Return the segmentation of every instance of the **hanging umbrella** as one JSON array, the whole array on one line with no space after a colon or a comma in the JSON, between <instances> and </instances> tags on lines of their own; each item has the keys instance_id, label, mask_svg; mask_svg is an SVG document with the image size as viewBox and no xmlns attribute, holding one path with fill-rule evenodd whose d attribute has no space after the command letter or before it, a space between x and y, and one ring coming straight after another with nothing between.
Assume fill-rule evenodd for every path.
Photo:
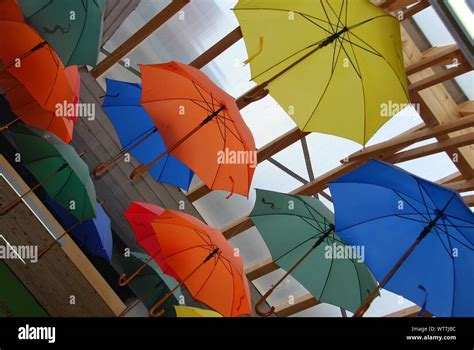
<instances>
[{"instance_id":1,"label":"hanging umbrella","mask_svg":"<svg viewBox=\"0 0 474 350\"><path fill-rule=\"evenodd\" d=\"M366 0L309 1L305 0L239 0L234 10L241 27L248 53L252 79L263 89L268 89L273 97L303 131L327 133L353 140L364 145L386 121L409 101L405 74L399 24L397 19Z\"/></svg>"},{"instance_id":2,"label":"hanging umbrella","mask_svg":"<svg viewBox=\"0 0 474 350\"><path fill-rule=\"evenodd\" d=\"M150 241L151 251L155 249L155 239L159 241L161 259L166 262L178 277L180 282L172 289L171 293L184 284L195 299L207 305L226 317L235 317L240 315L249 314L251 310L249 289L247 280L243 270L243 260L235 253L234 249L224 237L220 231L205 224L193 216L180 212L156 207L162 210L162 214L151 222L155 237L149 237L148 242L144 240L140 244L148 251L147 246ZM172 294L168 294L151 308L150 315L155 316L161 316L163 312L160 308ZM131 276L135 277L136 273Z\"/></svg>"},{"instance_id":3,"label":"hanging umbrella","mask_svg":"<svg viewBox=\"0 0 474 350\"><path fill-rule=\"evenodd\" d=\"M418 177L392 165L379 161L371 160L363 165L329 184L336 211L336 229L341 238L348 243L365 246L365 258L367 264L379 282L376 291L383 288L403 296L436 316L474 316L474 278L474 215L457 192ZM355 316L361 316L369 306L373 298L373 292L357 311Z\"/></svg>"},{"instance_id":4,"label":"hanging umbrella","mask_svg":"<svg viewBox=\"0 0 474 350\"><path fill-rule=\"evenodd\" d=\"M165 209L152 204L139 202L132 202L129 207L124 213L124 216L131 226L137 241L150 256L149 261L150 262L154 260L163 272L176 279L180 278L173 271L169 265L161 258L161 248L155 234L155 231L151 223L162 215ZM130 279L126 279L126 275L122 275L120 281L120 285L125 285L137 275L132 275ZM140 273L139 269L136 274Z\"/></svg>"},{"instance_id":5,"label":"hanging umbrella","mask_svg":"<svg viewBox=\"0 0 474 350\"><path fill-rule=\"evenodd\" d=\"M203 317L207 318L212 317L212 318L217 317L221 317L223 316L216 312L215 311L202 309L193 307L177 305L173 307L175 308L177 317Z\"/></svg>"},{"instance_id":6,"label":"hanging umbrella","mask_svg":"<svg viewBox=\"0 0 474 350\"><path fill-rule=\"evenodd\" d=\"M49 198L46 201L49 206L57 215L62 225L68 229L60 236L56 239L54 243L42 250L39 256L43 255L63 237L68 233L74 237L78 243L93 255L103 258L110 262L112 259L113 240L110 223L110 219L100 203L96 203L95 211L97 217L82 222L77 220L75 216Z\"/></svg>"},{"instance_id":7,"label":"hanging umbrella","mask_svg":"<svg viewBox=\"0 0 474 350\"><path fill-rule=\"evenodd\" d=\"M123 158L126 153L130 152L139 162L144 163L150 162L157 156L166 151L166 147L152 120L140 103L142 91L140 84L136 84L107 79L107 94L103 103L103 109L107 114L115 129L119 137L122 149L112 162L99 164L94 171L95 176L100 176L108 169ZM186 191L188 190L194 173L182 163L171 155L167 154L155 165L148 170L155 180L177 186Z\"/></svg>"},{"instance_id":8,"label":"hanging umbrella","mask_svg":"<svg viewBox=\"0 0 474 350\"><path fill-rule=\"evenodd\" d=\"M147 266L142 273L130 282L129 286L138 298L137 302L131 305L124 310L121 315L125 315L141 301L149 309L153 306L155 302L167 294L176 284L176 280L162 272L158 265L152 261ZM150 257L145 254L137 252L131 252L129 257L123 256L120 257L121 267L118 271L123 274L131 274L143 265ZM176 312L173 306L178 304L182 291L178 288L167 301L163 307L165 311L165 316L176 317Z\"/></svg>"},{"instance_id":9,"label":"hanging umbrella","mask_svg":"<svg viewBox=\"0 0 474 350\"><path fill-rule=\"evenodd\" d=\"M141 103L150 115L167 146L167 154L171 154L192 169L209 188L223 190L247 196L255 168L256 162L255 144L251 133L241 116L234 99L210 81L208 77L198 69L176 62L163 63L165 64L140 65L143 87ZM164 157L166 152L152 161L135 169L131 176L132 179L140 176Z\"/></svg>"},{"instance_id":10,"label":"hanging umbrella","mask_svg":"<svg viewBox=\"0 0 474 350\"><path fill-rule=\"evenodd\" d=\"M1 127L0 128L1 132L13 124L20 120L27 125L52 132L66 143L70 143L72 139L73 129L73 125L77 118L77 103L79 102L80 82L80 78L77 66L72 66L64 68L64 73L69 84L67 88L73 93L70 100L64 100L61 104L67 108L61 107L67 113L61 114L57 110L53 111L42 108L26 88L17 81L8 73L0 74L0 86L4 88L4 93L9 103L16 118Z\"/></svg>"},{"instance_id":11,"label":"hanging umbrella","mask_svg":"<svg viewBox=\"0 0 474 350\"><path fill-rule=\"evenodd\" d=\"M55 112L58 104L63 104L74 100L74 92L71 88L63 64L52 48L41 38L33 28L26 24L16 1L0 0L0 30L2 37L0 44L0 74L7 73L26 89L29 95L34 98L40 107L46 110ZM0 90L4 91L12 86L0 86Z\"/></svg>"},{"instance_id":12,"label":"hanging umbrella","mask_svg":"<svg viewBox=\"0 0 474 350\"><path fill-rule=\"evenodd\" d=\"M96 197L95 189L89 174L89 170L86 164L78 155L73 147L63 142L51 133L19 124L14 124L9 131L20 157L20 162L39 182L16 200L1 208L0 212L4 214L21 202L23 198L41 186L54 201L66 209L79 221L84 221L95 217Z\"/></svg>"},{"instance_id":13,"label":"hanging umbrella","mask_svg":"<svg viewBox=\"0 0 474 350\"><path fill-rule=\"evenodd\" d=\"M367 268L351 248L346 246L334 232L333 213L324 204L314 197L300 196L262 190L257 190L256 202L250 216L266 244L275 263L287 272L264 296L256 305L256 311L263 316L267 316L273 313L274 309L267 313L260 312L259 308L270 295L276 287L280 284L290 275L300 283L319 301L335 305L347 310L354 312L376 286L376 282ZM351 255L338 257L339 252L349 252Z\"/></svg>"},{"instance_id":14,"label":"hanging umbrella","mask_svg":"<svg viewBox=\"0 0 474 350\"><path fill-rule=\"evenodd\" d=\"M29 0L17 0L27 23L31 24L54 49L61 58L65 65L86 65L95 66L97 63L99 49L102 36L102 24L106 1L102 0L37 0L33 1Z\"/></svg>"}]
</instances>

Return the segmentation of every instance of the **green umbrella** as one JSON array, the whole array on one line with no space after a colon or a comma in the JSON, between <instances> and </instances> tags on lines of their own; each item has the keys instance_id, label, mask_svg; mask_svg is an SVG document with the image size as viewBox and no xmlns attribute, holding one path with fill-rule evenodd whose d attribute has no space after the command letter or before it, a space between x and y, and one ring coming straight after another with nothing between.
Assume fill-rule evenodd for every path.
<instances>
[{"instance_id":1,"label":"green umbrella","mask_svg":"<svg viewBox=\"0 0 474 350\"><path fill-rule=\"evenodd\" d=\"M97 64L98 52L102 36L102 21L106 0L18 0L19 4L21 8L26 21L31 24L54 49L60 57L65 66L74 65L89 65L94 66Z\"/></svg>"},{"instance_id":2,"label":"green umbrella","mask_svg":"<svg viewBox=\"0 0 474 350\"><path fill-rule=\"evenodd\" d=\"M76 152L74 148L47 131L25 126L21 124L16 124L8 129L18 152L19 161L37 180L38 184L13 202L2 208L2 215L21 202L22 198L41 186L54 201L66 209L79 221L95 218L96 196L95 189L89 174L89 168Z\"/></svg>"},{"instance_id":3,"label":"green umbrella","mask_svg":"<svg viewBox=\"0 0 474 350\"><path fill-rule=\"evenodd\" d=\"M257 190L257 199L250 216L264 240L275 263L287 272L264 296L256 305L256 312L263 316L267 316L273 312L263 313L259 309L271 292L290 275L308 290L319 301L335 305L347 310L354 312L376 286L376 282L366 266L353 249L345 245L334 232L334 215L323 203L314 197L299 196L263 190Z\"/></svg>"},{"instance_id":4,"label":"green umbrella","mask_svg":"<svg viewBox=\"0 0 474 350\"><path fill-rule=\"evenodd\" d=\"M158 265L154 261L150 261L143 271L133 280L128 284L139 299L133 304L123 311L121 315L124 315L134 307L141 301L149 309L159 300L167 294L176 284L176 280L162 272ZM136 252L131 252L130 257L122 256L120 258L121 267L119 273L128 275L134 272L150 259L147 254ZM178 288L164 305L165 312L165 316L169 316L176 317L176 312L173 305L179 305L178 301L181 295L181 290Z\"/></svg>"}]
</instances>

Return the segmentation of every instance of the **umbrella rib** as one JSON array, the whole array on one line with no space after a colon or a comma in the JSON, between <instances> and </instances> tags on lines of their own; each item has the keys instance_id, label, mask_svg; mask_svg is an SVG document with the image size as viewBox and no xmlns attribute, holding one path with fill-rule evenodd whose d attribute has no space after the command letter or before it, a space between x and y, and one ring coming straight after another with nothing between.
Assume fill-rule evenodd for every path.
<instances>
[{"instance_id":1,"label":"umbrella rib","mask_svg":"<svg viewBox=\"0 0 474 350\"><path fill-rule=\"evenodd\" d=\"M333 33L322 26L311 19L306 14L297 12L296 13L305 19L319 28L323 30L332 35Z\"/></svg>"},{"instance_id":2,"label":"umbrella rib","mask_svg":"<svg viewBox=\"0 0 474 350\"><path fill-rule=\"evenodd\" d=\"M54 82L51 86L51 88L45 101L45 106L47 102L48 103L51 96L54 88L58 79L59 73L59 69L60 65L53 53L52 48L48 45L46 48L46 50L48 50L53 62L57 63L56 64L56 70L55 75Z\"/></svg>"},{"instance_id":3,"label":"umbrella rib","mask_svg":"<svg viewBox=\"0 0 474 350\"><path fill-rule=\"evenodd\" d=\"M192 79L191 81L196 90L199 94L203 100L207 105L209 109L209 112L214 112L214 110L209 103L204 97L202 93L196 84ZM212 102L212 94L211 96L211 104ZM209 95L209 93L205 92Z\"/></svg>"},{"instance_id":4,"label":"umbrella rib","mask_svg":"<svg viewBox=\"0 0 474 350\"><path fill-rule=\"evenodd\" d=\"M403 197L401 193L395 190L390 188L390 190L394 193L403 201L404 201L415 211L422 217L425 218L429 223L431 220L431 218L428 214L428 218L420 211L413 206L410 202L410 201ZM425 205L414 199L412 199L416 202L422 205ZM431 209L434 211L436 209L430 208ZM409 196L404 196L407 197Z\"/></svg>"},{"instance_id":5,"label":"umbrella rib","mask_svg":"<svg viewBox=\"0 0 474 350\"><path fill-rule=\"evenodd\" d=\"M326 38L324 39L319 40L321 41L316 42L296 51L293 53L284 58L278 62L272 65L271 66L260 73L252 77L251 76L251 80L254 80L266 73L272 69L275 68L286 61L299 54L306 50L308 50L316 46L321 44Z\"/></svg>"},{"instance_id":6,"label":"umbrella rib","mask_svg":"<svg viewBox=\"0 0 474 350\"><path fill-rule=\"evenodd\" d=\"M67 169L69 170L69 173L65 180L57 192L52 196L50 197L54 198L63 190L66 184L69 180L71 177L73 172L71 168L68 165Z\"/></svg>"},{"instance_id":7,"label":"umbrella rib","mask_svg":"<svg viewBox=\"0 0 474 350\"><path fill-rule=\"evenodd\" d=\"M322 233L320 231L320 233L310 237L300 242L284 253L279 256L278 258L274 258L273 260L275 263L283 258L294 251L295 250L302 246L306 243L310 241L319 237Z\"/></svg>"},{"instance_id":8,"label":"umbrella rib","mask_svg":"<svg viewBox=\"0 0 474 350\"><path fill-rule=\"evenodd\" d=\"M327 91L332 80L334 74L334 70L333 70L324 89L324 90L319 99L315 107L310 115L307 120L305 124L301 129L304 130L307 126L311 120L316 111L324 98ZM339 49L336 60L336 63L339 59L341 49ZM334 45L334 50L336 50L337 46L338 45ZM334 58L334 53L333 56Z\"/></svg>"},{"instance_id":9,"label":"umbrella rib","mask_svg":"<svg viewBox=\"0 0 474 350\"><path fill-rule=\"evenodd\" d=\"M425 196L424 197L420 182L415 178L420 195L423 201L423 205L424 205L428 216L431 222L432 218L433 219L430 213L429 212L428 208L429 208L426 201ZM434 202L425 189L426 194L427 193L431 200L434 205ZM424 191L424 188L423 189Z\"/></svg>"},{"instance_id":10,"label":"umbrella rib","mask_svg":"<svg viewBox=\"0 0 474 350\"><path fill-rule=\"evenodd\" d=\"M219 257L218 257L214 259L214 264L210 272L206 278L203 282L201 286L198 290L194 295L194 296L196 299L199 293L200 293L211 277L215 270L219 262ZM220 256L220 253L219 254Z\"/></svg>"},{"instance_id":11,"label":"umbrella rib","mask_svg":"<svg viewBox=\"0 0 474 350\"><path fill-rule=\"evenodd\" d=\"M191 247L186 248L179 251L177 251L165 257L163 255L162 258L163 260L167 260L170 258L174 257L179 254L195 249L199 249L197 248L203 249L207 251L211 251L208 246L209 245L204 244L202 245L195 245Z\"/></svg>"},{"instance_id":12,"label":"umbrella rib","mask_svg":"<svg viewBox=\"0 0 474 350\"><path fill-rule=\"evenodd\" d=\"M470 228L474 228L474 223L468 221L464 219L462 219L456 216L454 216L450 214L446 214L443 216L448 217L470 224L470 226L458 225L454 225L457 227Z\"/></svg>"},{"instance_id":13,"label":"umbrella rib","mask_svg":"<svg viewBox=\"0 0 474 350\"><path fill-rule=\"evenodd\" d=\"M336 32L334 26L333 28L333 24L330 20L327 12L325 7L323 3L323 0L320 0L320 3L323 10L328 23L330 25L331 29L334 33Z\"/></svg>"},{"instance_id":14,"label":"umbrella rib","mask_svg":"<svg viewBox=\"0 0 474 350\"><path fill-rule=\"evenodd\" d=\"M338 20L338 23L336 24L337 28L339 28L344 25L342 25L341 16L342 18L342 12L345 6L347 7L347 5L345 5L346 0L343 0L341 4L341 9L340 7L339 16L337 13L333 8L328 0L327 3L329 7ZM346 20L347 22L347 18L346 16ZM341 24L341 26L338 25Z\"/></svg>"},{"instance_id":15,"label":"umbrella rib","mask_svg":"<svg viewBox=\"0 0 474 350\"><path fill-rule=\"evenodd\" d=\"M471 242L456 226L452 224L451 220L449 220L449 217L446 217L446 220L450 222L453 226L454 229L459 232L460 235L466 239L466 241ZM470 248L468 249L474 250L474 248L467 247ZM459 243L463 244L460 242L459 242Z\"/></svg>"},{"instance_id":16,"label":"umbrella rib","mask_svg":"<svg viewBox=\"0 0 474 350\"><path fill-rule=\"evenodd\" d=\"M456 275L455 262L454 258L451 253L449 253L450 259L451 257L452 267L452 272L453 276L452 281L452 294L451 311L451 315L453 315L454 309L454 304L455 288L456 284L455 283L456 279ZM450 246L452 252L452 246L449 235L448 238L448 242Z\"/></svg>"},{"instance_id":17,"label":"umbrella rib","mask_svg":"<svg viewBox=\"0 0 474 350\"><path fill-rule=\"evenodd\" d=\"M336 259L332 258L328 273L327 272L325 282L324 284L320 294L318 298L318 300L322 301L321 300L325 291L325 289L327 285L329 278L330 277L334 262L334 260Z\"/></svg>"},{"instance_id":18,"label":"umbrella rib","mask_svg":"<svg viewBox=\"0 0 474 350\"><path fill-rule=\"evenodd\" d=\"M286 213L268 213L264 214L254 214L250 216L253 217L261 217L274 215L291 216L299 217L303 218L303 217L309 220L313 220L313 219L309 217L305 217L301 215L292 214Z\"/></svg>"},{"instance_id":19,"label":"umbrella rib","mask_svg":"<svg viewBox=\"0 0 474 350\"><path fill-rule=\"evenodd\" d=\"M383 15L379 15L365 20L355 24L347 28L350 30L351 30L360 26L368 23L374 20L385 17L391 18L395 20L397 20L392 15L384 14ZM398 24L398 19L397 22Z\"/></svg>"},{"instance_id":20,"label":"umbrella rib","mask_svg":"<svg viewBox=\"0 0 474 350\"><path fill-rule=\"evenodd\" d=\"M190 101L207 112L212 112L212 109L208 109L201 105L196 102L203 102L207 104L209 104L205 101L201 101L197 99L186 98L184 97L182 98L176 98L158 99L154 99L144 102L144 104L152 103L157 102L161 102L176 101L185 100Z\"/></svg>"},{"instance_id":21,"label":"umbrella rib","mask_svg":"<svg viewBox=\"0 0 474 350\"><path fill-rule=\"evenodd\" d=\"M286 13L291 12L303 16L303 15L308 17L330 25L331 25L331 23L326 21L325 20L306 13L301 12L288 9L268 8L233 8L233 11L271 11L284 12ZM333 33L327 30L328 29L320 28L323 29L330 34L334 34Z\"/></svg>"},{"instance_id":22,"label":"umbrella rib","mask_svg":"<svg viewBox=\"0 0 474 350\"><path fill-rule=\"evenodd\" d=\"M377 56L384 60L387 65L389 66L393 73L396 77L403 89L408 100L410 98L409 97L404 85L401 79L392 66L383 55L378 52L378 51L365 41L356 34L351 31L348 31L359 40L369 47L371 49L375 51L375 53L360 46L352 42L352 44L357 46L364 50ZM403 67L403 63L400 60L400 56L399 58L399 62Z\"/></svg>"}]
</instances>

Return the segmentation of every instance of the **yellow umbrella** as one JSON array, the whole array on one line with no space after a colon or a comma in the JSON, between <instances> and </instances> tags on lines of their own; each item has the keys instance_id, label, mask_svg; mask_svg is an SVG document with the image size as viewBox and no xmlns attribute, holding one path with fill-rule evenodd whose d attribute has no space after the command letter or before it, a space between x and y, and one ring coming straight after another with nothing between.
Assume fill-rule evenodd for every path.
<instances>
[{"instance_id":1,"label":"yellow umbrella","mask_svg":"<svg viewBox=\"0 0 474 350\"><path fill-rule=\"evenodd\" d=\"M240 0L234 9L240 24L249 56L252 79L263 88L268 88L270 93L303 131L326 133L343 137L364 145L389 118L405 107L409 101L404 67L399 23L396 18L365 0Z\"/></svg>"},{"instance_id":2,"label":"yellow umbrella","mask_svg":"<svg viewBox=\"0 0 474 350\"><path fill-rule=\"evenodd\" d=\"M221 317L223 316L214 311L197 308L193 307L184 306L180 306L174 305L177 317Z\"/></svg>"}]
</instances>

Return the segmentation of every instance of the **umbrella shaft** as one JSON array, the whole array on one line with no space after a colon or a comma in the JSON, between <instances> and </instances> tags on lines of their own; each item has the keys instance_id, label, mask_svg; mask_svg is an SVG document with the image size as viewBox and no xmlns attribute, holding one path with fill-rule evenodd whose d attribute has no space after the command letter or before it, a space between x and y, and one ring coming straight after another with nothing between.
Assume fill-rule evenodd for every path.
<instances>
[{"instance_id":1,"label":"umbrella shaft","mask_svg":"<svg viewBox=\"0 0 474 350\"><path fill-rule=\"evenodd\" d=\"M430 233L433 228L436 224L439 219L443 216L443 212L441 210L436 216L423 230L415 241L407 250L403 255L397 262L385 277L373 291L369 295L365 300L363 304L355 311L353 317L360 317L363 315L370 305L370 304L377 295L382 288L386 285L396 272L409 256L420 242L425 238L428 233Z\"/></svg>"},{"instance_id":2,"label":"umbrella shaft","mask_svg":"<svg viewBox=\"0 0 474 350\"><path fill-rule=\"evenodd\" d=\"M0 127L0 132L1 132L7 129L21 119L19 118L21 117L16 117L15 119Z\"/></svg>"},{"instance_id":3,"label":"umbrella shaft","mask_svg":"<svg viewBox=\"0 0 474 350\"><path fill-rule=\"evenodd\" d=\"M0 73L11 67L15 65L20 61L28 56L37 50L38 50L45 46L47 43L46 41L42 41L34 47L25 53L21 55L14 60L5 65L0 66Z\"/></svg>"}]
</instances>

